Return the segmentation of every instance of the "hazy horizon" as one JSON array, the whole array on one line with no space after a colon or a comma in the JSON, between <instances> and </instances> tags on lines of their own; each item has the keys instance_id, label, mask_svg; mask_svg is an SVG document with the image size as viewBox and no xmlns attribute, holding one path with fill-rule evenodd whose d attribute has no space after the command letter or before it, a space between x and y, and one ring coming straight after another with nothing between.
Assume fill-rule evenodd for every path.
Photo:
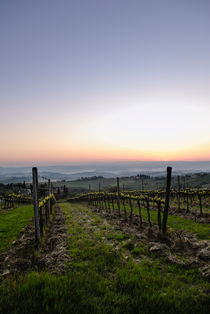
<instances>
[{"instance_id":1,"label":"hazy horizon","mask_svg":"<svg viewBox=\"0 0 210 314\"><path fill-rule=\"evenodd\" d=\"M45 166L33 165L38 167L38 171L40 178L48 178L54 181L67 180L74 180L83 177L104 176L102 177L108 178L128 176L134 176L138 174L146 174L152 176L166 176L166 167L171 166L172 168L172 176L196 173L210 173L210 161L202 162L169 162L165 161L159 162L140 162L118 162L78 163L62 165L49 165ZM32 167L30 166L20 167L0 167L0 182L3 183L31 181L32 173Z\"/></svg>"},{"instance_id":2,"label":"hazy horizon","mask_svg":"<svg viewBox=\"0 0 210 314\"><path fill-rule=\"evenodd\" d=\"M95 165L104 164L110 165L113 164L125 164L146 163L150 164L161 163L172 163L177 164L181 163L186 164L195 163L193 164L200 163L210 163L210 159L208 160L106 160L102 161L98 160L94 161L86 161L78 162L80 161L62 162L35 162L37 163L32 162L22 163L24 162L18 163L0 163L0 168L9 168L40 167L46 167L63 166L92 165L97 164Z\"/></svg>"}]
</instances>

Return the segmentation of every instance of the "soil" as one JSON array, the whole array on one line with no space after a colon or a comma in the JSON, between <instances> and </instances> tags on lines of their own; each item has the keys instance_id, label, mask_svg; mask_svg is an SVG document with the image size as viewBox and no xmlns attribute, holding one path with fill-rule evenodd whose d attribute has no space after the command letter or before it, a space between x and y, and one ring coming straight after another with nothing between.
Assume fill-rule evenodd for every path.
<instances>
[{"instance_id":1,"label":"soil","mask_svg":"<svg viewBox=\"0 0 210 314\"><path fill-rule=\"evenodd\" d=\"M31 270L39 271L46 270L56 273L60 273L64 272L68 258L67 243L67 234L65 224L65 218L60 208L56 203L54 210L53 215L45 231L44 235L38 248L36 248L35 238L34 236L35 232L34 223L27 226L25 228L20 234L18 238L8 250L0 254L0 274L4 277L16 274L20 274L24 275Z\"/></svg>"}]
</instances>

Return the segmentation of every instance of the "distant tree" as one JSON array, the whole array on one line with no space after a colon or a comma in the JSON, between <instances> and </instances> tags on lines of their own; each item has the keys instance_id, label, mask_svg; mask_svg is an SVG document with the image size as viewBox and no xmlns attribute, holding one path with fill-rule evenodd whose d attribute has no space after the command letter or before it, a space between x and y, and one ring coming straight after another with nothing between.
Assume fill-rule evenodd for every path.
<instances>
[{"instance_id":1,"label":"distant tree","mask_svg":"<svg viewBox=\"0 0 210 314\"><path fill-rule=\"evenodd\" d=\"M117 186L110 186L108 189L109 192L117 192Z\"/></svg>"}]
</instances>

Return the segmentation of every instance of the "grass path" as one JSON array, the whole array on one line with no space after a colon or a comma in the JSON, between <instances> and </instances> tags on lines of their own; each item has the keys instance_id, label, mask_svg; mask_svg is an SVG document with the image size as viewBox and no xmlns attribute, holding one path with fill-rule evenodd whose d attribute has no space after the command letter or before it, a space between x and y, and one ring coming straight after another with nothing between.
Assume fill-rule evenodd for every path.
<instances>
[{"instance_id":1,"label":"grass path","mask_svg":"<svg viewBox=\"0 0 210 314\"><path fill-rule=\"evenodd\" d=\"M29 223L29 221L33 216L33 206L31 205L25 205L0 213L0 252L4 251L7 248L12 245L12 243L16 238L19 234L22 229Z\"/></svg>"},{"instance_id":2,"label":"grass path","mask_svg":"<svg viewBox=\"0 0 210 314\"><path fill-rule=\"evenodd\" d=\"M154 314L159 313L164 314L194 313L209 314L210 302L208 295L210 288L210 283L203 279L197 271L179 266L168 264L158 257L149 252L146 244L138 241L135 235L131 236L123 232L111 221L101 218L100 214L93 212L84 204L59 203L66 217L66 223L68 235L68 248L70 258L67 267L67 274L55 276L48 272L42 273L32 272L25 278L18 278L3 282L0 288L0 312L5 314L44 313L58 314L79 313L133 313Z\"/></svg>"},{"instance_id":3,"label":"grass path","mask_svg":"<svg viewBox=\"0 0 210 314\"><path fill-rule=\"evenodd\" d=\"M71 259L70 268L73 272L76 270L80 273L90 272L94 278L98 278L98 282L104 290L104 296L99 298L98 302L102 305L106 312L113 311L123 313L136 313L139 311L143 313L173 313L182 311L186 313L194 313L196 308L202 313L205 313L205 307L202 308L202 299L205 300L205 291L210 288L209 284L201 279L199 274L193 270L185 270L184 268L165 263L161 258L154 257L148 250L146 245L136 240L134 235L132 238L121 231L116 229L115 225L110 221L108 222L101 218L99 214L93 212L84 205L80 204L72 204L64 203L62 207L67 217L70 238L69 245L69 252Z\"/></svg>"}]
</instances>

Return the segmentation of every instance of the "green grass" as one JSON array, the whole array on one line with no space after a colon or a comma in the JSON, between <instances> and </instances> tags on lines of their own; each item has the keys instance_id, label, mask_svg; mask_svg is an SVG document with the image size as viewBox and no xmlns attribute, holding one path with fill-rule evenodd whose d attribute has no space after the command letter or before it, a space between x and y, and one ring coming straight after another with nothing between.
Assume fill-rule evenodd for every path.
<instances>
[{"instance_id":1,"label":"green grass","mask_svg":"<svg viewBox=\"0 0 210 314\"><path fill-rule=\"evenodd\" d=\"M12 242L16 239L20 232L29 222L29 221L33 216L33 206L31 205L23 205L23 206L0 213L0 252L11 246Z\"/></svg>"},{"instance_id":2,"label":"green grass","mask_svg":"<svg viewBox=\"0 0 210 314\"><path fill-rule=\"evenodd\" d=\"M63 275L53 275L49 273L31 273L25 278L20 278L3 281L0 291L0 313L22 313L99 313L145 313L152 314L194 313L208 314L210 305L208 295L210 284L202 278L196 270L186 269L179 266L168 264L162 259L151 254L145 244L136 240L135 235L129 237L126 233L116 229L114 222L105 222L98 213L94 213L84 204L78 204L62 203L62 208L67 218L67 225L69 237L68 244L70 259L68 263L68 272Z\"/></svg>"},{"instance_id":3,"label":"green grass","mask_svg":"<svg viewBox=\"0 0 210 314\"><path fill-rule=\"evenodd\" d=\"M181 218L183 217L169 215L168 218L168 226L173 229L175 230L179 230L182 229L188 232L194 233L197 238L200 239L206 239L210 240L210 228L209 224L199 223L196 222L191 220L192 219L187 219Z\"/></svg>"}]
</instances>

